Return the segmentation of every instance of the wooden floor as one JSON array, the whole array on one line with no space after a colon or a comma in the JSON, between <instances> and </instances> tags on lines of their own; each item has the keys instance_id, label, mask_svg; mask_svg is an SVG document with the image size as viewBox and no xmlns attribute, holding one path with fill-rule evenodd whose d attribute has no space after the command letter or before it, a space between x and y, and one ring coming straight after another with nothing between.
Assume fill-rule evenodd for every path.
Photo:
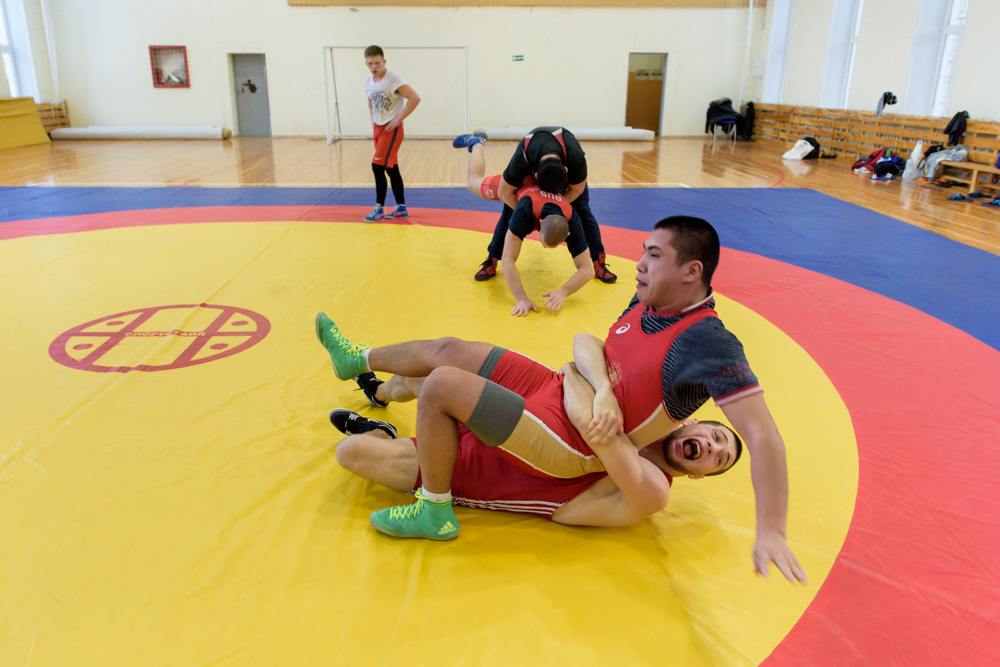
<instances>
[{"instance_id":1,"label":"wooden floor","mask_svg":"<svg viewBox=\"0 0 1000 667\"><path fill-rule=\"evenodd\" d=\"M1000 254L1000 210L972 203L950 202L946 198L960 188L948 190L893 181L877 182L852 173L846 159L800 162L782 161L781 147L757 142L732 144L699 138L669 138L648 142L585 142L591 187L663 187L736 188L781 187L810 188L996 254ZM370 187L372 183L370 163L372 144L366 140L343 140L328 146L323 138L236 138L226 141L57 141L45 145L8 149L0 152L0 186ZM468 153L452 148L448 140L408 140L401 149L401 167L407 186L464 186ZM497 141L488 143L488 173L500 173L516 143Z\"/></svg>"}]
</instances>

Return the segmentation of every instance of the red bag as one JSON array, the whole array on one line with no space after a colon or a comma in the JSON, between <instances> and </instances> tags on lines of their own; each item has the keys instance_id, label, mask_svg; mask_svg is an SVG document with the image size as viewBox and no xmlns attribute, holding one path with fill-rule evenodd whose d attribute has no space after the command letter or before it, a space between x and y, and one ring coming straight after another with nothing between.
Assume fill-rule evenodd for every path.
<instances>
[{"instance_id":1,"label":"red bag","mask_svg":"<svg viewBox=\"0 0 1000 667\"><path fill-rule=\"evenodd\" d=\"M864 168L870 172L874 173L876 163L880 159L891 155L891 149L883 147L870 154L866 158L862 158L858 160L852 165L852 169L856 170L862 168Z\"/></svg>"}]
</instances>

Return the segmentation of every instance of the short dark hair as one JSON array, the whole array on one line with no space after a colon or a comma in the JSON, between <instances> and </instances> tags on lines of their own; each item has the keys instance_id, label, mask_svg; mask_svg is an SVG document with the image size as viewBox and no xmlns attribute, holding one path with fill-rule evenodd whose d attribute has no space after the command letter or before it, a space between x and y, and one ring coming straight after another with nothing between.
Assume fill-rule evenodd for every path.
<instances>
[{"instance_id":1,"label":"short dark hair","mask_svg":"<svg viewBox=\"0 0 1000 667\"><path fill-rule=\"evenodd\" d=\"M384 53L381 47L375 45L371 45L365 49L364 56L366 58L374 56L379 56L384 58Z\"/></svg>"},{"instance_id":2,"label":"short dark hair","mask_svg":"<svg viewBox=\"0 0 1000 667\"><path fill-rule=\"evenodd\" d=\"M692 260L700 260L703 266L703 282L706 287L710 286L712 277L719 263L720 251L720 242L716 230L704 219L688 216L671 216L661 220L654 225L654 230L663 229L671 231L673 235L671 245L676 250L678 264L683 264Z\"/></svg>"},{"instance_id":3,"label":"short dark hair","mask_svg":"<svg viewBox=\"0 0 1000 667\"><path fill-rule=\"evenodd\" d=\"M723 428L729 431L733 435L734 439L736 453L734 458L728 467L724 470L706 474L706 476L716 476L724 473L731 469L738 461L741 455L743 447L741 439L734 429L720 422L712 420L705 420L700 422L701 423L715 425Z\"/></svg>"},{"instance_id":4,"label":"short dark hair","mask_svg":"<svg viewBox=\"0 0 1000 667\"><path fill-rule=\"evenodd\" d=\"M539 188L544 191L554 194L563 194L566 190L568 186L568 174L560 159L556 158L549 158L540 161L536 177Z\"/></svg>"},{"instance_id":5,"label":"short dark hair","mask_svg":"<svg viewBox=\"0 0 1000 667\"><path fill-rule=\"evenodd\" d=\"M545 245L552 247L556 246L564 242L569 234L569 227L566 218L560 214L551 214L543 218L540 225L539 232L540 238Z\"/></svg>"}]
</instances>

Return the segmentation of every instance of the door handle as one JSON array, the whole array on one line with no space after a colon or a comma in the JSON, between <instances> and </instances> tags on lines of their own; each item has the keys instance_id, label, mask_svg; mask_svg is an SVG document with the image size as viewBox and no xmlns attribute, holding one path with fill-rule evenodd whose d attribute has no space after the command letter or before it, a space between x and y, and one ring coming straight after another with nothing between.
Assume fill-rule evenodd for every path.
<instances>
[{"instance_id":1,"label":"door handle","mask_svg":"<svg viewBox=\"0 0 1000 667\"><path fill-rule=\"evenodd\" d=\"M241 84L241 93L245 91L248 87L251 94L255 93L258 87L248 78L247 82Z\"/></svg>"}]
</instances>

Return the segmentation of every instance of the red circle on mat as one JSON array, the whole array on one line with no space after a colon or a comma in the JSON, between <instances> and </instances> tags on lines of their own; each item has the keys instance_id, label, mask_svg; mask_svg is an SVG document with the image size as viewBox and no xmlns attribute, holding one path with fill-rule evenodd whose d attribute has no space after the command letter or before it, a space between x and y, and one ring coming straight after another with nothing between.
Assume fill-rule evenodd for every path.
<instances>
[{"instance_id":1,"label":"red circle on mat","mask_svg":"<svg viewBox=\"0 0 1000 667\"><path fill-rule=\"evenodd\" d=\"M203 304L188 304L142 308L110 315L74 327L59 335L49 346L49 356L62 365L79 370L103 373L141 371L149 372L178 369L203 364L237 354L259 343L270 332L270 321L262 315L239 307ZM155 346L143 347L142 342L169 337L181 339L181 344L172 346L163 359L141 359L131 365L114 362L116 358L142 356L156 350ZM190 319L204 323L200 328L183 329L162 327L162 323L177 321L181 310L192 311ZM71 355L70 350L90 350L86 355Z\"/></svg>"}]
</instances>

